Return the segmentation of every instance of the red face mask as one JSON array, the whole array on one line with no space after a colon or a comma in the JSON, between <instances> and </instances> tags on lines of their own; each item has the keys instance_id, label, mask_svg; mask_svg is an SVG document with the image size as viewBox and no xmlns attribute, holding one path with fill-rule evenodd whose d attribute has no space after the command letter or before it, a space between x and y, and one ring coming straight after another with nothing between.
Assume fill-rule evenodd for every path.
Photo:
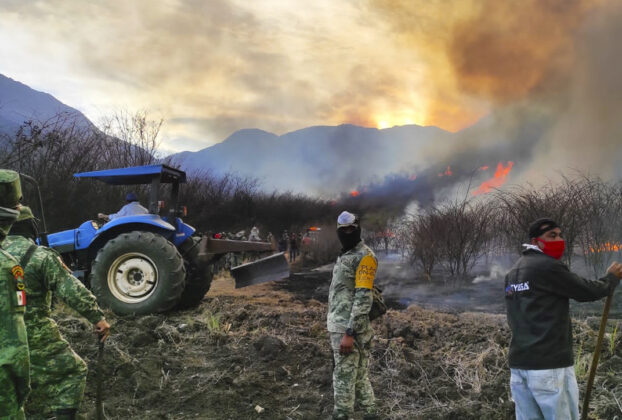
<instances>
[{"instance_id":1,"label":"red face mask","mask_svg":"<svg viewBox=\"0 0 622 420\"><path fill-rule=\"evenodd\" d=\"M543 253L558 260L561 259L565 249L565 242L562 238L562 240L550 241L546 241L538 240L539 246Z\"/></svg>"}]
</instances>

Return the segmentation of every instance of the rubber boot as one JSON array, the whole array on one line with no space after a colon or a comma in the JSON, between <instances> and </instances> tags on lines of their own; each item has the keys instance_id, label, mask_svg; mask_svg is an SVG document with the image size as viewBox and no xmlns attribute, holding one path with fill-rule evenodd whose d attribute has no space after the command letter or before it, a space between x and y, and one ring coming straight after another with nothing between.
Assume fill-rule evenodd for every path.
<instances>
[{"instance_id":1,"label":"rubber boot","mask_svg":"<svg viewBox=\"0 0 622 420\"><path fill-rule=\"evenodd\" d=\"M63 409L59 409L55 410L55 414L56 420L76 420L77 418L77 409L75 408L65 408Z\"/></svg>"}]
</instances>

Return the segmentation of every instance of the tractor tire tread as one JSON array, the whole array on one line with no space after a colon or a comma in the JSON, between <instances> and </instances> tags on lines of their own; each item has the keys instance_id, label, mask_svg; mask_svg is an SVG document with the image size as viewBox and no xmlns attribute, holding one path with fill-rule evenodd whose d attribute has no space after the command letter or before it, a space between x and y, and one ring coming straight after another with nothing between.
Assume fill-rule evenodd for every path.
<instances>
[{"instance_id":1,"label":"tractor tire tread","mask_svg":"<svg viewBox=\"0 0 622 420\"><path fill-rule=\"evenodd\" d=\"M184 289L186 274L183 259L176 247L162 236L146 231L134 231L124 233L110 240L98 252L91 266L90 280L94 294L98 297L98 301L104 306L110 307L114 312L121 314L144 314L158 312L164 312L173 308L179 300ZM141 252L147 254L147 251L159 255L156 264L167 268L168 276L159 279L158 288L165 288L164 292L155 294L146 301L136 304L125 304L119 301L110 294L107 283L107 267L100 268L102 264L111 264L109 255L120 252L116 249L129 242L139 244Z\"/></svg>"}]
</instances>

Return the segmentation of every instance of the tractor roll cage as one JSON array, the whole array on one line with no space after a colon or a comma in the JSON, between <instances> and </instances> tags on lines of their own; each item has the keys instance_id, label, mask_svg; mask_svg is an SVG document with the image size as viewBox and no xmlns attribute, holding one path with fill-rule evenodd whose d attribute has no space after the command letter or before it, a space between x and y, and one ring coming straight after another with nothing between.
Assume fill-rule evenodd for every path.
<instances>
[{"instance_id":1,"label":"tractor roll cage","mask_svg":"<svg viewBox=\"0 0 622 420\"><path fill-rule=\"evenodd\" d=\"M186 172L162 164L160 165L151 165L102 170L96 171L77 173L73 176L77 178L93 178L111 185L151 185L149 201L149 212L153 214L158 214L158 193L160 184L172 184L171 208L177 214L177 201L179 190L179 183L186 183Z\"/></svg>"}]
</instances>

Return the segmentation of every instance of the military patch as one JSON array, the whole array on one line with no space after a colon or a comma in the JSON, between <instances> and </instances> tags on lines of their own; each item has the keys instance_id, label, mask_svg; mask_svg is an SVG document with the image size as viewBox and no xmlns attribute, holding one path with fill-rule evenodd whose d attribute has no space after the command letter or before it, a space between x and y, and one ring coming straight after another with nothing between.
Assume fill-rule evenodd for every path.
<instances>
[{"instance_id":1,"label":"military patch","mask_svg":"<svg viewBox=\"0 0 622 420\"><path fill-rule=\"evenodd\" d=\"M373 288L373 284L375 276L377 269L377 263L374 257L370 255L366 255L360 262L356 272L355 283L355 288L363 288L371 290Z\"/></svg>"},{"instance_id":2,"label":"military patch","mask_svg":"<svg viewBox=\"0 0 622 420\"><path fill-rule=\"evenodd\" d=\"M26 304L26 294L24 290L21 290L16 292L17 298L17 306L25 306Z\"/></svg>"},{"instance_id":3,"label":"military patch","mask_svg":"<svg viewBox=\"0 0 622 420\"><path fill-rule=\"evenodd\" d=\"M11 272L13 275L16 281L23 281L24 277L24 272L23 268L19 265L14 265L16 266L12 267Z\"/></svg>"},{"instance_id":4,"label":"military patch","mask_svg":"<svg viewBox=\"0 0 622 420\"><path fill-rule=\"evenodd\" d=\"M58 260L63 267L70 273L72 273L72 272L69 268L64 262L60 256L57 256Z\"/></svg>"},{"instance_id":5,"label":"military patch","mask_svg":"<svg viewBox=\"0 0 622 420\"><path fill-rule=\"evenodd\" d=\"M24 270L20 265L16 265L12 267L11 271L16 281L16 286L17 306L26 306L26 301L25 284L23 283L24 279Z\"/></svg>"}]
</instances>

